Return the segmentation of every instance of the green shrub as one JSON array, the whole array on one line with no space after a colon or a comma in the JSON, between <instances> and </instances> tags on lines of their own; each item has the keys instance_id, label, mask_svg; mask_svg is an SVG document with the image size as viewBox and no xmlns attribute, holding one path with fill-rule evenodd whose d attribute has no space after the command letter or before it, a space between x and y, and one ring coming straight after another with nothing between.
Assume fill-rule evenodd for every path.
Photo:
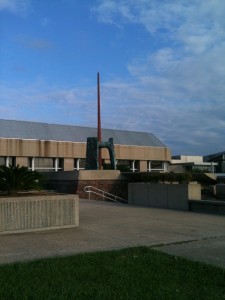
<instances>
[{"instance_id":1,"label":"green shrub","mask_svg":"<svg viewBox=\"0 0 225 300\"><path fill-rule=\"evenodd\" d=\"M192 179L192 175L189 173L168 173L150 172L138 172L134 173L130 173L126 174L126 177L132 182L151 182L155 183L162 182L162 183L167 182L171 182L169 183L176 182L182 183L186 182L187 183L191 181Z\"/></svg>"},{"instance_id":2,"label":"green shrub","mask_svg":"<svg viewBox=\"0 0 225 300\"><path fill-rule=\"evenodd\" d=\"M126 165L118 165L117 164L116 169L122 172L130 172L130 167Z\"/></svg>"},{"instance_id":3,"label":"green shrub","mask_svg":"<svg viewBox=\"0 0 225 300\"><path fill-rule=\"evenodd\" d=\"M112 168L111 164L109 163L104 163L103 166L103 170L111 170Z\"/></svg>"},{"instance_id":4,"label":"green shrub","mask_svg":"<svg viewBox=\"0 0 225 300\"><path fill-rule=\"evenodd\" d=\"M19 191L38 190L40 189L39 181L42 177L39 173L35 171L31 171L26 167L23 166L21 167L18 165L14 167L10 165L9 167L5 166L0 166L0 189L1 191L5 191L11 196L13 195L17 195Z\"/></svg>"}]
</instances>

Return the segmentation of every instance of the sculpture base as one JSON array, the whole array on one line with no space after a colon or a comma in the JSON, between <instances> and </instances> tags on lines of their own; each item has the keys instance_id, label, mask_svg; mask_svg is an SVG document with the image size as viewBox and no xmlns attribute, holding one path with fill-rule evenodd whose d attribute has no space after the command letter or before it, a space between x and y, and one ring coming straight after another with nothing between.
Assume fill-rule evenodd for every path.
<instances>
[{"instance_id":1,"label":"sculpture base","mask_svg":"<svg viewBox=\"0 0 225 300\"><path fill-rule=\"evenodd\" d=\"M127 200L128 187L127 189L128 182L126 178L122 175L119 170L80 170L78 171L71 171L51 172L45 173L45 179L41 181L43 188L47 190L54 190L58 192L63 193L78 194L80 198L88 198L88 194L83 190L87 186L92 186Z\"/></svg>"},{"instance_id":2,"label":"sculpture base","mask_svg":"<svg viewBox=\"0 0 225 300\"><path fill-rule=\"evenodd\" d=\"M78 180L115 180L119 179L120 175L120 171L118 170L81 170L79 171Z\"/></svg>"}]
</instances>

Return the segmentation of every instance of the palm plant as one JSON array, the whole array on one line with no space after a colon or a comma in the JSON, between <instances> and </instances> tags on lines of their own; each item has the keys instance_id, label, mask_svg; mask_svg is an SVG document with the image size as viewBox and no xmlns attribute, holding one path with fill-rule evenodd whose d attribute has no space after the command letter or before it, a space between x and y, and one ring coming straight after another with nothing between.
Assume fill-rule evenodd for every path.
<instances>
[{"instance_id":1,"label":"palm plant","mask_svg":"<svg viewBox=\"0 0 225 300\"><path fill-rule=\"evenodd\" d=\"M5 166L0 166L0 190L3 191L7 191L8 195L17 195L19 191L37 190L41 189L38 181L42 176L38 172L29 170L28 168L23 166L21 167L18 165L14 167L10 165L9 167Z\"/></svg>"}]
</instances>

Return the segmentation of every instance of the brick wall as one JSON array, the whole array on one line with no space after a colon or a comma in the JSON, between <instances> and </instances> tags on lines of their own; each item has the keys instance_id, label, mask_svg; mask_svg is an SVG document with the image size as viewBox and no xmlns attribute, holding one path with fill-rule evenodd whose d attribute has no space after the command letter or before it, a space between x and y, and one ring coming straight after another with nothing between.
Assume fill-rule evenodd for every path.
<instances>
[{"instance_id":1,"label":"brick wall","mask_svg":"<svg viewBox=\"0 0 225 300\"><path fill-rule=\"evenodd\" d=\"M126 200L128 199L128 181L124 180L98 180L90 181L92 180L84 181L86 180L82 180L77 182L76 194L78 194L80 198L86 198L90 197L88 193L84 192L84 188L87 186L91 186L99 189L109 193L113 195L117 196ZM91 194L91 199L103 200L101 199L103 198L99 196L92 193Z\"/></svg>"},{"instance_id":2,"label":"brick wall","mask_svg":"<svg viewBox=\"0 0 225 300\"><path fill-rule=\"evenodd\" d=\"M89 194L83 191L86 186L92 186L99 189L125 199L128 199L128 179L120 175L120 171L118 174L118 171L114 172L109 171L107 172L97 172L97 173L89 171L81 172L82 171L76 172L52 172L44 173L44 178L41 182L43 189L50 190L54 190L61 193L78 194L80 198L89 198ZM102 200L101 197L96 196L92 194L90 199L97 199Z\"/></svg>"}]
</instances>

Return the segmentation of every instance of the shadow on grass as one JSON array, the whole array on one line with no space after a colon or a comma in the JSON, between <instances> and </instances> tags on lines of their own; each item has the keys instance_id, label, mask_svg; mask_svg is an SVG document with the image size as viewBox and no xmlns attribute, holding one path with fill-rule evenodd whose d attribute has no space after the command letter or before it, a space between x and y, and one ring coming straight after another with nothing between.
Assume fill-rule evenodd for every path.
<instances>
[{"instance_id":1,"label":"shadow on grass","mask_svg":"<svg viewBox=\"0 0 225 300\"><path fill-rule=\"evenodd\" d=\"M25 263L18 263L0 266L0 299L90 299L158 299L225 299L225 270L204 264L176 257L153 250L146 247L136 247L115 251L99 252L88 254L81 254L72 256L39 260Z\"/></svg>"}]
</instances>

